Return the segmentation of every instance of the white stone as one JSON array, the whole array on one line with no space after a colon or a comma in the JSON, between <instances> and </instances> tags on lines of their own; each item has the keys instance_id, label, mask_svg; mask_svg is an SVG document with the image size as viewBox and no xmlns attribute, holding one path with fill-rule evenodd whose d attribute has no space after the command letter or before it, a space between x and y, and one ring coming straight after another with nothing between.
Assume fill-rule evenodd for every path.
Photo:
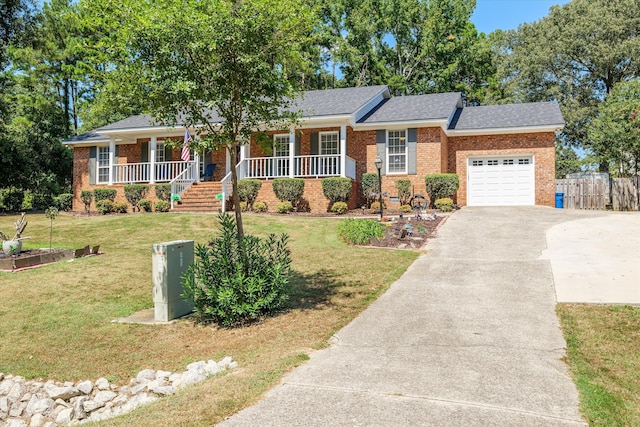
<instances>
[{"instance_id":1,"label":"white stone","mask_svg":"<svg viewBox=\"0 0 640 427\"><path fill-rule=\"evenodd\" d=\"M235 362L233 362L228 365L228 369L234 369L238 367L238 363L234 361Z\"/></svg>"},{"instance_id":2,"label":"white stone","mask_svg":"<svg viewBox=\"0 0 640 427\"><path fill-rule=\"evenodd\" d=\"M14 383L11 379L7 379L0 382L0 396L4 396L8 395L14 384Z\"/></svg>"},{"instance_id":3,"label":"white stone","mask_svg":"<svg viewBox=\"0 0 640 427\"><path fill-rule=\"evenodd\" d=\"M8 413L9 409L9 403L8 398L4 397L0 398L0 412Z\"/></svg>"},{"instance_id":4,"label":"white stone","mask_svg":"<svg viewBox=\"0 0 640 427\"><path fill-rule=\"evenodd\" d=\"M209 375L213 375L221 371L222 371L222 369L215 361L211 360L210 359L207 363L206 367L206 371Z\"/></svg>"},{"instance_id":5,"label":"white stone","mask_svg":"<svg viewBox=\"0 0 640 427\"><path fill-rule=\"evenodd\" d=\"M174 382L179 379L181 378L181 374L177 373L173 373L175 374L170 375L168 379L169 379L170 382Z\"/></svg>"},{"instance_id":6,"label":"white stone","mask_svg":"<svg viewBox=\"0 0 640 427\"><path fill-rule=\"evenodd\" d=\"M15 382L11 388L7 396L11 401L20 401L18 400L22 397L23 391L23 387L20 383L16 382Z\"/></svg>"},{"instance_id":7,"label":"white stone","mask_svg":"<svg viewBox=\"0 0 640 427\"><path fill-rule=\"evenodd\" d=\"M174 394L176 390L173 386L167 385L165 386L159 386L153 387L150 391L160 396L169 396Z\"/></svg>"},{"instance_id":8,"label":"white stone","mask_svg":"<svg viewBox=\"0 0 640 427\"><path fill-rule=\"evenodd\" d=\"M69 400L69 402L65 400L60 399L56 399L54 403L54 404L58 406L62 406L66 408L71 408L72 406L72 405Z\"/></svg>"},{"instance_id":9,"label":"white stone","mask_svg":"<svg viewBox=\"0 0 640 427\"><path fill-rule=\"evenodd\" d=\"M24 393L26 394L23 394L19 401L23 402L27 401L26 402L30 401L33 396L34 398L33 394L29 393Z\"/></svg>"},{"instance_id":10,"label":"white stone","mask_svg":"<svg viewBox=\"0 0 640 427\"><path fill-rule=\"evenodd\" d=\"M99 378L95 383L95 387L99 389L100 390L108 390L110 389L110 385L108 380L105 378Z\"/></svg>"},{"instance_id":11,"label":"white stone","mask_svg":"<svg viewBox=\"0 0 640 427\"><path fill-rule=\"evenodd\" d=\"M77 420L81 420L85 418L86 418L86 412L83 405L86 400L87 402L87 397L83 396L82 397L78 397L74 402L74 418Z\"/></svg>"},{"instance_id":12,"label":"white stone","mask_svg":"<svg viewBox=\"0 0 640 427\"><path fill-rule=\"evenodd\" d=\"M27 402L16 402L11 405L11 408L9 412L9 416L12 417L20 417L23 413L26 408L27 404Z\"/></svg>"},{"instance_id":13,"label":"white stone","mask_svg":"<svg viewBox=\"0 0 640 427\"><path fill-rule=\"evenodd\" d=\"M105 402L98 402L91 400L87 400L82 403L83 410L87 413L94 411L104 406Z\"/></svg>"},{"instance_id":14,"label":"white stone","mask_svg":"<svg viewBox=\"0 0 640 427\"><path fill-rule=\"evenodd\" d=\"M70 423L73 418L73 409L71 408L66 408L59 413L54 421L58 424L62 424L62 425Z\"/></svg>"},{"instance_id":15,"label":"white stone","mask_svg":"<svg viewBox=\"0 0 640 427\"><path fill-rule=\"evenodd\" d=\"M117 406L125 404L129 400L129 396L124 394L120 394L110 403L113 403L114 406Z\"/></svg>"},{"instance_id":16,"label":"white stone","mask_svg":"<svg viewBox=\"0 0 640 427\"><path fill-rule=\"evenodd\" d=\"M146 369L139 372L136 377L137 380L154 380L156 377L156 371L152 369Z\"/></svg>"},{"instance_id":17,"label":"white stone","mask_svg":"<svg viewBox=\"0 0 640 427\"><path fill-rule=\"evenodd\" d=\"M43 427L47 419L44 415L40 414L36 414L31 417L29 424L29 427Z\"/></svg>"},{"instance_id":18,"label":"white stone","mask_svg":"<svg viewBox=\"0 0 640 427\"><path fill-rule=\"evenodd\" d=\"M1 382L4 378L4 374L0 372L0 380Z\"/></svg>"},{"instance_id":19,"label":"white stone","mask_svg":"<svg viewBox=\"0 0 640 427\"><path fill-rule=\"evenodd\" d=\"M224 369L226 369L229 364L233 361L231 357L229 356L227 356L222 359L222 360L218 362L218 366Z\"/></svg>"},{"instance_id":20,"label":"white stone","mask_svg":"<svg viewBox=\"0 0 640 427\"><path fill-rule=\"evenodd\" d=\"M104 404L114 399L117 395L115 392L109 391L100 391L93 397L93 401L97 402L101 402Z\"/></svg>"},{"instance_id":21,"label":"white stone","mask_svg":"<svg viewBox=\"0 0 640 427\"><path fill-rule=\"evenodd\" d=\"M199 362L194 362L188 365L187 366L187 371L200 371L206 369L206 365L207 365L205 361L197 361Z\"/></svg>"},{"instance_id":22,"label":"white stone","mask_svg":"<svg viewBox=\"0 0 640 427\"><path fill-rule=\"evenodd\" d=\"M54 401L49 398L39 399L34 396L35 400L30 401L26 411L29 415L36 414L48 415L52 411L54 407Z\"/></svg>"},{"instance_id":23,"label":"white stone","mask_svg":"<svg viewBox=\"0 0 640 427\"><path fill-rule=\"evenodd\" d=\"M147 389L148 380L147 382L146 380L142 382L130 387L129 392L133 395L135 395Z\"/></svg>"},{"instance_id":24,"label":"white stone","mask_svg":"<svg viewBox=\"0 0 640 427\"><path fill-rule=\"evenodd\" d=\"M53 400L60 399L66 400L73 397L81 395L82 393L78 388L74 387L65 386L61 387L55 386L46 386L46 391L50 398L55 399Z\"/></svg>"},{"instance_id":25,"label":"white stone","mask_svg":"<svg viewBox=\"0 0 640 427\"><path fill-rule=\"evenodd\" d=\"M94 387L93 383L91 381L87 380L88 381L84 381L77 384L77 389L84 394L87 395L91 393Z\"/></svg>"},{"instance_id":26,"label":"white stone","mask_svg":"<svg viewBox=\"0 0 640 427\"><path fill-rule=\"evenodd\" d=\"M8 419L5 423L5 427L28 427L27 423L24 421L20 419Z\"/></svg>"},{"instance_id":27,"label":"white stone","mask_svg":"<svg viewBox=\"0 0 640 427\"><path fill-rule=\"evenodd\" d=\"M173 372L167 371L157 370L159 371L156 371L155 379L167 378L171 376Z\"/></svg>"},{"instance_id":28,"label":"white stone","mask_svg":"<svg viewBox=\"0 0 640 427\"><path fill-rule=\"evenodd\" d=\"M49 421L45 423L43 427L57 427L55 423L51 421Z\"/></svg>"}]
</instances>

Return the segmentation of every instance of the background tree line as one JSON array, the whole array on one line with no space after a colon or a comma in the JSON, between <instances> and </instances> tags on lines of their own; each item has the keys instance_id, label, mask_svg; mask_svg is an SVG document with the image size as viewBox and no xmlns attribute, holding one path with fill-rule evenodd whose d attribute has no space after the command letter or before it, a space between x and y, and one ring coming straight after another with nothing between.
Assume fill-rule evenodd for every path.
<instances>
[{"instance_id":1,"label":"background tree line","mask_svg":"<svg viewBox=\"0 0 640 427\"><path fill-rule=\"evenodd\" d=\"M475 0L318 0L305 3L283 2L283 12L304 18L305 34L295 44L297 60L282 70L295 91L381 84L389 85L393 95L401 95L461 91L467 105L538 101L559 101L567 125L557 139L558 175L580 169L582 165L573 149L584 149L593 165L620 176L637 173L640 150L637 114L640 108L640 0L574 0L566 5L553 7L544 19L508 32L479 33L470 19L475 7ZM150 105L138 96L132 80L123 78L123 70L130 66L133 48L143 53L145 40L122 23L123 16L112 10L117 3L122 11L142 7L134 0L107 1L103 0L50 0L39 9L32 0L0 0L0 187L41 194L44 205L48 196L70 190L72 153L60 144L63 139L149 109ZM182 1L163 0L147 7L195 17L196 1ZM206 38L205 22L187 21L186 34ZM264 0L246 0L240 3L249 10L262 7ZM211 61L207 39L194 47ZM213 9L241 2L226 0L210 3ZM306 25L309 15L314 25Z\"/></svg>"}]
</instances>

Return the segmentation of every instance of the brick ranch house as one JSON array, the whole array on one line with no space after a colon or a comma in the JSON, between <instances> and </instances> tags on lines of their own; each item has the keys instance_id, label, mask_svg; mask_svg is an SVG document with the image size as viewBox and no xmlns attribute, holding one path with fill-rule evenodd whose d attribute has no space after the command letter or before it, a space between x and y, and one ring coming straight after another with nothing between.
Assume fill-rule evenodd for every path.
<instances>
[{"instance_id":1,"label":"brick ranch house","mask_svg":"<svg viewBox=\"0 0 640 427\"><path fill-rule=\"evenodd\" d=\"M238 156L238 176L264 180L257 200L266 201L270 211L274 209L277 201L271 186L272 178L299 177L306 179L304 195L312 211L327 211L329 203L322 193L321 182L323 177L335 176L352 178L354 188L349 207L356 208L363 203L361 179L365 172L377 172L375 158L382 158L383 190L394 198L396 179L411 179L415 193L425 194L424 175L436 173L457 173L460 179L460 187L454 199L462 206L536 205L553 206L555 186L555 133L563 127L564 121L557 103L550 102L472 107L463 107L461 93L452 93L391 97L387 86L365 87L308 91L296 101L297 110L303 112L303 118L294 129L268 131L274 142L273 152L266 155L254 141L241 147ZM81 191L104 187L117 188L117 199L124 200L123 186L130 183L150 183L149 199L155 200L153 184L172 182L172 192L182 194L184 210L190 198L207 198L214 203L216 194L230 195L230 162L224 149L199 155L193 152L189 162L180 161L180 151L166 149L164 142L167 138L182 138L185 128L157 126L149 115L137 115L64 141L74 152L73 184L74 210L84 209L80 197ZM201 182L200 178L211 164L217 165L209 182ZM193 204L193 210L199 207L211 210L222 209L219 205Z\"/></svg>"}]
</instances>

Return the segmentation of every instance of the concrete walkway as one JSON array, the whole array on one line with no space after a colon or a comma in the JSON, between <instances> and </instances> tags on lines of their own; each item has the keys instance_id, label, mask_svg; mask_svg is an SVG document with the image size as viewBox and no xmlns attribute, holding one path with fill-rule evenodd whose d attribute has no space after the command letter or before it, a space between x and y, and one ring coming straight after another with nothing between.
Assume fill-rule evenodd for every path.
<instances>
[{"instance_id":1,"label":"concrete walkway","mask_svg":"<svg viewBox=\"0 0 640 427\"><path fill-rule=\"evenodd\" d=\"M590 213L529 206L525 208L466 208L452 215L429 245L429 253L422 255L397 282L368 309L334 336L334 345L311 354L311 360L284 377L282 384L269 391L259 403L240 412L221 424L225 426L569 426L586 425L579 416L577 391L561 358L565 355L565 345L554 310L556 301L550 260L540 257L546 246L545 231L554 225L573 219L595 217Z\"/></svg>"}]
</instances>

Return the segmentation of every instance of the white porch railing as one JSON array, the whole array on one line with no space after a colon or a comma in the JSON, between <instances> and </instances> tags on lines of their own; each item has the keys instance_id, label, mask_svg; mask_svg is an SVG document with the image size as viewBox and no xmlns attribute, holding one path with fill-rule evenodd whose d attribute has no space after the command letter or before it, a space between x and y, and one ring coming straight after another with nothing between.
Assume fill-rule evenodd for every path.
<instances>
[{"instance_id":1,"label":"white porch railing","mask_svg":"<svg viewBox=\"0 0 640 427\"><path fill-rule=\"evenodd\" d=\"M222 201L221 199L222 205L221 212L226 212L226 203L228 196L232 194L232 174L230 170L221 181ZM246 177L246 163L248 159L244 159L239 162L236 166L236 171L238 179L242 179Z\"/></svg>"},{"instance_id":2,"label":"white porch railing","mask_svg":"<svg viewBox=\"0 0 640 427\"><path fill-rule=\"evenodd\" d=\"M253 158L245 159L245 177L250 178L277 178L294 176L295 177L322 177L341 176L340 163L340 154L336 155L315 155L295 156L293 159L293 172L291 169L291 162L289 157L271 157ZM355 161L347 156L347 176L355 179Z\"/></svg>"},{"instance_id":3,"label":"white porch railing","mask_svg":"<svg viewBox=\"0 0 640 427\"><path fill-rule=\"evenodd\" d=\"M143 163L138 163L118 164L114 165L114 170L113 183L150 183L152 177L150 173L151 169L151 163L147 162ZM192 162L174 161L162 162L155 163L153 178L153 182L169 182L184 172Z\"/></svg>"},{"instance_id":4,"label":"white porch railing","mask_svg":"<svg viewBox=\"0 0 640 427\"><path fill-rule=\"evenodd\" d=\"M171 180L171 209L174 205L173 194L182 195L198 178L199 170L199 166L197 162L185 162L186 168L181 173Z\"/></svg>"}]
</instances>

